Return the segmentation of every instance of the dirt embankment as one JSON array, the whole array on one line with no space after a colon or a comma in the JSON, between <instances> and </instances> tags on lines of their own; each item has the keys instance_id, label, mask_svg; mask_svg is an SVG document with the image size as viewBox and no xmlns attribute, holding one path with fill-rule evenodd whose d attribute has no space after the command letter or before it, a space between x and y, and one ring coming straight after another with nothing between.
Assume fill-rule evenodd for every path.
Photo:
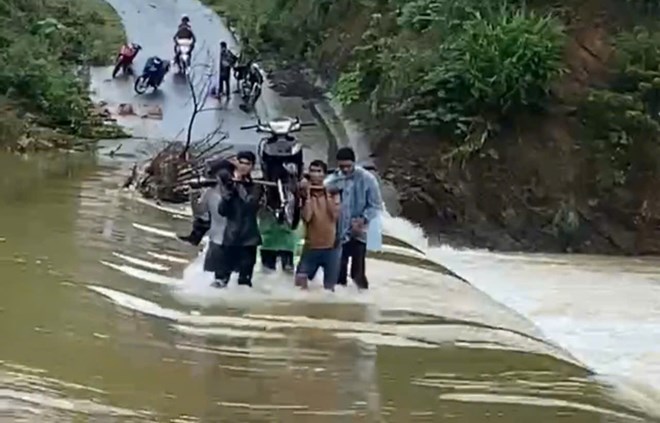
<instances>
[{"instance_id":1,"label":"dirt embankment","mask_svg":"<svg viewBox=\"0 0 660 423\"><path fill-rule=\"evenodd\" d=\"M648 174L603 196L594 186L600 170L593 163L591 152L580 143L585 129L573 105L593 87L606 87L611 77L609 63L613 52L611 34L626 16L611 17L617 9L605 9L602 0L582 3L573 21L569 20L570 36L565 55L567 74L554 87L555 101L543 116L519 116L516 121L503 124L499 132L466 161L448 159L452 143L433 136L382 136L374 144L385 179L392 181L400 192L404 216L420 223L439 240L453 244L502 250L599 253L608 254L660 254L660 202L653 186L658 187L656 177Z\"/></svg>"}]
</instances>

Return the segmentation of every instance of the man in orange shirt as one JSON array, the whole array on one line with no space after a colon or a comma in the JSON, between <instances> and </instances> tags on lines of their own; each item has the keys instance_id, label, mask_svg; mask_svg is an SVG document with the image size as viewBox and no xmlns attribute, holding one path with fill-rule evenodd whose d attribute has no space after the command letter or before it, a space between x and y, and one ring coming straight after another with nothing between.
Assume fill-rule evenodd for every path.
<instances>
[{"instance_id":1,"label":"man in orange shirt","mask_svg":"<svg viewBox=\"0 0 660 423\"><path fill-rule=\"evenodd\" d=\"M301 215L305 225L305 242L302 254L296 272L296 284L306 289L308 277L313 277L319 268L323 269L324 279L323 283L325 289L333 291L339 276L339 269L341 258L341 246L338 242L337 233L337 223L341 207L339 193L335 191L329 191L323 187L323 182L327 174L327 166L322 160L315 160L309 164L309 180L304 180L302 184L302 197L304 202Z\"/></svg>"}]
</instances>

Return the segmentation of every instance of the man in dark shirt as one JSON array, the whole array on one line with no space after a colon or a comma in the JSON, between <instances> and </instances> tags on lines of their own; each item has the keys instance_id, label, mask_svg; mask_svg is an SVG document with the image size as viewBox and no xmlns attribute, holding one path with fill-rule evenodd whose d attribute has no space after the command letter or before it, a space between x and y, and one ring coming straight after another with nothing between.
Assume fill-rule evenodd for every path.
<instances>
[{"instance_id":1,"label":"man in dark shirt","mask_svg":"<svg viewBox=\"0 0 660 423\"><path fill-rule=\"evenodd\" d=\"M231 71L237 61L237 57L227 48L226 42L222 41L220 44L219 73L218 98L225 92L228 100L230 97L230 83Z\"/></svg>"},{"instance_id":2,"label":"man in dark shirt","mask_svg":"<svg viewBox=\"0 0 660 423\"><path fill-rule=\"evenodd\" d=\"M233 269L237 269L239 274L238 285L252 286L252 279L254 267L256 262L257 248L262 242L258 226L257 216L261 198L261 187L252 181L250 174L255 162L255 155L249 151L243 151L236 154L237 164L233 175L226 170L220 172L219 177L224 187L222 197L218 207L219 214L227 219L225 230L222 242L224 266L216 270L216 280L212 285L221 288L227 285Z\"/></svg>"}]
</instances>

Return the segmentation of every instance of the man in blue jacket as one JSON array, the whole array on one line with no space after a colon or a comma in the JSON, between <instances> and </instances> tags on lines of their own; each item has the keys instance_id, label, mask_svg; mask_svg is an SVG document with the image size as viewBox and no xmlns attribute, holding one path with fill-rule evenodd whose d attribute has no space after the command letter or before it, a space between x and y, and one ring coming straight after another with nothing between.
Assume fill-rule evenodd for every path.
<instances>
[{"instance_id":1,"label":"man in blue jacket","mask_svg":"<svg viewBox=\"0 0 660 423\"><path fill-rule=\"evenodd\" d=\"M374 174L355 164L356 158L353 149L349 147L343 147L338 150L336 156L338 169L330 175L325 182L326 187L341 191L341 215L338 223L337 234L342 246L342 254L339 279L337 284L346 286L347 282L349 259L351 262L351 277L360 289L368 289L368 281L365 268L367 245L367 231L369 223L378 217L382 209L382 202L380 190Z\"/></svg>"}]
</instances>

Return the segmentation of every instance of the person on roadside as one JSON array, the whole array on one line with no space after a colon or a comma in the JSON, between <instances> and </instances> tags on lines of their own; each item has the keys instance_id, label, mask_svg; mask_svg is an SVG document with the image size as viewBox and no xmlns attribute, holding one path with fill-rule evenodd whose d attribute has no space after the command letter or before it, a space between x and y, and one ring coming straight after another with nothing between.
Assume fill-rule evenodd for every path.
<instances>
[{"instance_id":1,"label":"person on roadside","mask_svg":"<svg viewBox=\"0 0 660 423\"><path fill-rule=\"evenodd\" d=\"M254 267L256 262L257 248L262 242L259 230L257 218L261 197L262 188L251 179L251 172L255 163L255 154L249 151L241 151L236 156L236 166L233 174L226 169L218 173L223 189L222 198L218 206L218 213L226 218L226 225L222 240L223 252L223 264L216 273L216 279L212 286L221 288L226 286L234 268L239 272L238 284L251 287Z\"/></svg>"},{"instance_id":2,"label":"person on roadside","mask_svg":"<svg viewBox=\"0 0 660 423\"><path fill-rule=\"evenodd\" d=\"M296 270L296 285L306 289L308 279L312 279L320 267L323 271L323 283L324 289L333 291L339 277L341 254L341 244L337 237L337 224L341 209L341 205L339 193L331 188L327 189L323 186L323 182L327 175L327 164L320 160L313 160L309 166L309 179L304 179L301 183L301 191L303 204L302 211L302 218L305 225L305 242L302 254Z\"/></svg>"},{"instance_id":3,"label":"person on roadside","mask_svg":"<svg viewBox=\"0 0 660 423\"><path fill-rule=\"evenodd\" d=\"M336 156L338 169L326 178L325 185L327 189L333 189L341 192L341 214L338 226L338 235L342 249L339 275L337 284L345 286L347 282L349 259L351 265L350 276L360 289L368 289L369 285L366 275L367 232L370 221L378 218L382 208L382 200L379 186L374 175L355 163L356 159L354 150L348 146L338 149Z\"/></svg>"},{"instance_id":4,"label":"person on roadside","mask_svg":"<svg viewBox=\"0 0 660 423\"><path fill-rule=\"evenodd\" d=\"M229 50L225 41L221 41L220 44L219 70L218 99L225 93L228 100L230 99L231 93L230 87L231 71L238 59L236 55Z\"/></svg>"},{"instance_id":5,"label":"person on roadside","mask_svg":"<svg viewBox=\"0 0 660 423\"><path fill-rule=\"evenodd\" d=\"M255 105L261 95L264 82L264 78L257 64L252 60L246 60L241 53L238 63L234 68L234 76L237 83L237 87L234 93L240 93L248 103L241 105L241 109L245 111L254 110ZM242 93L243 87L248 87L248 93Z\"/></svg>"}]
</instances>

